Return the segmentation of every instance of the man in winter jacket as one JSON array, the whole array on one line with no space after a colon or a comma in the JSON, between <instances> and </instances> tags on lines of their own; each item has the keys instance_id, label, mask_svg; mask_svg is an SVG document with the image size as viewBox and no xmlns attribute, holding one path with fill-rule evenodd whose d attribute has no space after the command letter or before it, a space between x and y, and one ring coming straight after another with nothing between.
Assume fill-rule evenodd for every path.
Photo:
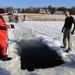
<instances>
[{"instance_id":1,"label":"man in winter jacket","mask_svg":"<svg viewBox=\"0 0 75 75\"><path fill-rule=\"evenodd\" d=\"M4 14L4 10L2 9L0 9L0 55L2 55L2 59L3 61L7 61L13 59L10 57L8 57L7 52L7 46L8 48L7 43L7 36L8 38L7 33L7 29L12 28L10 27L14 28L14 25L6 25L6 24L3 18Z\"/></svg>"},{"instance_id":2,"label":"man in winter jacket","mask_svg":"<svg viewBox=\"0 0 75 75\"><path fill-rule=\"evenodd\" d=\"M66 18L65 19L65 23L62 29L63 35L63 45L65 45L61 47L66 48L67 48L68 45L68 49L65 51L68 52L72 50L71 35L72 34L74 34L75 28L75 21L73 17L71 16L69 11L66 11L65 14ZM72 28L72 24L74 24L73 31Z\"/></svg>"}]
</instances>

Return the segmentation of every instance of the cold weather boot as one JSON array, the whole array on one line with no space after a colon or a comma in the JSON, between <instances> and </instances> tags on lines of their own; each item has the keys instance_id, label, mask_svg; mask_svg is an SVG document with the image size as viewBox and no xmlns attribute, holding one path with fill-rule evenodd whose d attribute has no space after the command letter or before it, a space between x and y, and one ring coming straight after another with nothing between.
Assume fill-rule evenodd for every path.
<instances>
[{"instance_id":1,"label":"cold weather boot","mask_svg":"<svg viewBox=\"0 0 75 75\"><path fill-rule=\"evenodd\" d=\"M69 53L71 50L72 49L67 49L65 52Z\"/></svg>"},{"instance_id":2,"label":"cold weather boot","mask_svg":"<svg viewBox=\"0 0 75 75\"><path fill-rule=\"evenodd\" d=\"M64 46L60 46L61 48L65 48L66 49L68 47Z\"/></svg>"},{"instance_id":3,"label":"cold weather boot","mask_svg":"<svg viewBox=\"0 0 75 75\"><path fill-rule=\"evenodd\" d=\"M2 60L5 61L9 61L13 58L7 56L6 54L5 57L4 55Z\"/></svg>"}]
</instances>

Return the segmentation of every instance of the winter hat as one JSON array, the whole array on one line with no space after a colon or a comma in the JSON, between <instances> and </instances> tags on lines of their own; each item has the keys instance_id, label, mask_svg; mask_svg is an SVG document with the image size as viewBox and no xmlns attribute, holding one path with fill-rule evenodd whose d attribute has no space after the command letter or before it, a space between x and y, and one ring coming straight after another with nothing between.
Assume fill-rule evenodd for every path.
<instances>
[{"instance_id":1,"label":"winter hat","mask_svg":"<svg viewBox=\"0 0 75 75\"><path fill-rule=\"evenodd\" d=\"M4 13L4 9L0 9L0 13Z\"/></svg>"}]
</instances>

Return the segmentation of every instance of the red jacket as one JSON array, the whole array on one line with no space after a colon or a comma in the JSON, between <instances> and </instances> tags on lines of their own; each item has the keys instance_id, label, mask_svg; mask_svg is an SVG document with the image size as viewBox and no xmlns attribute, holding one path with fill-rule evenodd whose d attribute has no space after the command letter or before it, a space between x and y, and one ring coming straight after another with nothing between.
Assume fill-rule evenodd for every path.
<instances>
[{"instance_id":1,"label":"red jacket","mask_svg":"<svg viewBox=\"0 0 75 75\"><path fill-rule=\"evenodd\" d=\"M7 36L7 29L11 27L8 25L6 25L5 20L4 22L3 18L0 17L0 38L8 37Z\"/></svg>"},{"instance_id":2,"label":"red jacket","mask_svg":"<svg viewBox=\"0 0 75 75\"><path fill-rule=\"evenodd\" d=\"M8 46L7 45L7 36L8 38L7 33L7 29L11 27L8 25L6 25L6 24L2 17L0 15L0 54L5 55L3 56L7 55L7 51L6 51Z\"/></svg>"}]
</instances>

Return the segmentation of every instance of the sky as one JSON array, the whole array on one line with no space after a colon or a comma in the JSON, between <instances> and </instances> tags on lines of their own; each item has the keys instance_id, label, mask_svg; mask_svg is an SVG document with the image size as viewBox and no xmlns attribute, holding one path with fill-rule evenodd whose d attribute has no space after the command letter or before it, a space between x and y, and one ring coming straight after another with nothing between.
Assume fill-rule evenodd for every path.
<instances>
[{"instance_id":1,"label":"sky","mask_svg":"<svg viewBox=\"0 0 75 75\"><path fill-rule=\"evenodd\" d=\"M16 8L20 7L21 8L34 7L48 7L50 5L54 7L62 7L62 6L70 8L70 7L75 6L75 0L0 0L0 7L3 7L1 8L6 7L12 6L12 7Z\"/></svg>"}]
</instances>

